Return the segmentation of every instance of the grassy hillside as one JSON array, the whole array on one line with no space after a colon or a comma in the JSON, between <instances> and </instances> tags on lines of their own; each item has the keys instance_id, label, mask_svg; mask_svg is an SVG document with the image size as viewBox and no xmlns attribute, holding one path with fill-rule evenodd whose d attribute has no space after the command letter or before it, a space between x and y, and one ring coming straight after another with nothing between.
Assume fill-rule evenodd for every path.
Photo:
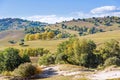
<instances>
[{"instance_id":1,"label":"grassy hillside","mask_svg":"<svg viewBox=\"0 0 120 80\"><path fill-rule=\"evenodd\" d=\"M9 44L8 41L11 40L19 41L19 40L24 38L24 34L25 35L23 30L16 30L12 31L14 30L8 30L10 31L6 31L0 32L0 47L1 47L5 46Z\"/></svg>"},{"instance_id":2,"label":"grassy hillside","mask_svg":"<svg viewBox=\"0 0 120 80\"><path fill-rule=\"evenodd\" d=\"M52 30L58 30L59 29L61 32L66 32L71 34L75 34L77 37L79 37L79 38L87 38L87 39L91 39L94 40L99 45L105 41L109 40L109 39L115 39L117 40L120 41L120 18L119 17L89 18L88 19L77 19L77 20L74 19L74 20L71 20L71 21L65 21L60 23L52 24L45 27L45 31L48 28L52 29ZM0 49L3 49L7 47L15 47L15 48L28 48L28 47L32 47L32 48L38 48L38 47L46 48L46 49L49 49L50 51L55 52L57 48L57 45L63 41L67 40L68 38L65 39L58 39L58 40L33 40L33 41L27 41L25 42L25 45L29 45L25 47L21 47L21 46L19 46L19 41L20 41L20 39L24 39L25 33L23 30L8 30L8 31L2 31L2 32L0 32ZM81 31L81 30L75 30L78 29L77 27L83 27L86 26L88 28L86 31L89 30L89 28L90 28L94 26L95 28L100 28L100 29L103 29L105 32L97 32L97 33L91 34L91 33L89 35L88 34L84 36L79 36L79 31ZM7 23L13 22L11 24L15 21L17 24L18 22L24 21L24 22L22 22L22 24L27 21L26 20L19 20L19 19L10 19L8 18L8 19L3 19L4 22L5 22L4 24L6 23L7 20ZM11 44L8 42L9 40L13 40L17 42L16 44ZM76 29L71 29L71 26L72 28L76 28ZM67 26L67 28L62 28ZM82 30L84 34L84 30ZM10 25L14 27L13 25ZM84 29L84 28L82 28L82 29ZM87 32L85 32L86 34ZM81 29L81 28L78 28ZM30 30L32 30L30 29ZM35 31L37 31L35 30ZM28 22L29 22L29 21ZM1 23L1 22L0 22ZM33 22L32 23L33 23ZM21 23L20 23L21 24ZM37 23L36 24L37 24ZM8 25L8 24L7 24ZM30 26L29 27L30 27ZM34 31L34 30L33 30Z\"/></svg>"},{"instance_id":3,"label":"grassy hillside","mask_svg":"<svg viewBox=\"0 0 120 80\"><path fill-rule=\"evenodd\" d=\"M54 29L58 29L64 32L65 31L69 33L75 34L78 35L78 33L82 32L81 31L86 33L86 34L90 33L88 31L90 30L83 31L85 30L81 30L79 29L84 27L90 29L94 27L95 28L99 30L94 32L95 33L105 31L106 32L107 31L120 30L120 17L111 16L113 17L106 16L108 17L97 17L82 19L74 19L70 21L63 21L63 22L50 25L47 26L47 28ZM98 31L101 30L103 31Z\"/></svg>"},{"instance_id":4,"label":"grassy hillside","mask_svg":"<svg viewBox=\"0 0 120 80\"><path fill-rule=\"evenodd\" d=\"M81 38L91 39L92 40L99 44L99 43L103 43L103 42L111 39L115 39L119 41L120 41L120 30L113 30L115 31L110 31L99 33L88 35L80 37Z\"/></svg>"},{"instance_id":5,"label":"grassy hillside","mask_svg":"<svg viewBox=\"0 0 120 80\"><path fill-rule=\"evenodd\" d=\"M35 48L41 47L42 48L48 49L53 52L55 52L57 48L57 45L62 42L68 39L53 40L41 40L27 41L25 43L26 45L30 45L26 47L22 47L17 44L19 43L17 43L13 45L9 43L8 44L8 40L12 40L19 41L23 36L24 38L24 34L23 31L8 31L6 32L8 33L4 34L5 35L8 35L2 39L0 39L0 44L1 42L0 47L0 49L3 49L7 47L13 47L22 49L23 48L23 49L26 48L30 47ZM114 30L116 31L111 31L99 33L88 35L80 37L78 38L83 38L90 39L94 41L99 45L105 41L106 41L110 39L115 39L119 41L120 41L120 30ZM0 33L1 36L1 34L4 35L2 34L4 33Z\"/></svg>"}]
</instances>

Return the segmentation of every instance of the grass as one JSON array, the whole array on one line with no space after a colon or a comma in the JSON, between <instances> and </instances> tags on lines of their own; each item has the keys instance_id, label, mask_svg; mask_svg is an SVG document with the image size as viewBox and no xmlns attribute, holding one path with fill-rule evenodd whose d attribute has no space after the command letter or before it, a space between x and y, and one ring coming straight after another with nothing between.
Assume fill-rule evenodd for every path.
<instances>
[{"instance_id":1,"label":"grass","mask_svg":"<svg viewBox=\"0 0 120 80\"><path fill-rule=\"evenodd\" d=\"M8 47L13 47L19 49L32 48L44 48L50 50L51 52L55 52L57 48L57 45L62 42L66 40L67 39L62 39L64 40L41 40L27 41L26 40L25 45L29 45L25 47L23 46L18 45L20 44L15 44L13 45L7 42L5 44L1 44L0 46L0 50L2 50Z\"/></svg>"},{"instance_id":2,"label":"grass","mask_svg":"<svg viewBox=\"0 0 120 80\"><path fill-rule=\"evenodd\" d=\"M42 79L35 79L38 80L72 80L70 76L55 76L51 77Z\"/></svg>"},{"instance_id":3,"label":"grass","mask_svg":"<svg viewBox=\"0 0 120 80\"><path fill-rule=\"evenodd\" d=\"M60 66L59 64L59 69L62 71L76 71L85 70L86 69L87 70L85 67L79 66L68 64L61 64Z\"/></svg>"},{"instance_id":4,"label":"grass","mask_svg":"<svg viewBox=\"0 0 120 80\"><path fill-rule=\"evenodd\" d=\"M25 35L23 30L18 30L10 31L11 30L7 31L0 32L0 47L1 49L5 47L13 46L14 45L10 45L8 42L9 40L13 40L18 41L23 38L24 38L24 34Z\"/></svg>"},{"instance_id":5,"label":"grass","mask_svg":"<svg viewBox=\"0 0 120 80\"><path fill-rule=\"evenodd\" d=\"M35 79L38 80L90 80L88 78L84 77L79 78L75 78L72 76L53 76L55 77L51 77L42 79Z\"/></svg>"},{"instance_id":6,"label":"grass","mask_svg":"<svg viewBox=\"0 0 120 80\"><path fill-rule=\"evenodd\" d=\"M12 44L8 43L8 40L12 39L17 41L17 40L21 39L17 37L13 38L9 36L9 39L8 36L6 38L0 39L0 50L2 50L8 47L12 47L20 49L31 48L38 48L39 47L47 49L51 51L51 52L55 52L57 49L57 45L62 42L68 39L53 40L41 40L27 41L26 40L25 45L30 45L25 47L19 46L18 44L10 45ZM114 30L116 31L111 31L99 33L88 35L79 37L80 39L83 38L90 39L94 41L97 45L99 45L106 41L111 39L115 39L119 41L120 41L120 30ZM19 35L19 36L23 36L21 35L23 34Z\"/></svg>"},{"instance_id":7,"label":"grass","mask_svg":"<svg viewBox=\"0 0 120 80\"><path fill-rule=\"evenodd\" d=\"M120 30L116 30L114 31L110 31L99 33L89 35L80 37L80 38L84 38L93 40L95 43L100 44L111 39L116 39L114 40L120 41Z\"/></svg>"},{"instance_id":8,"label":"grass","mask_svg":"<svg viewBox=\"0 0 120 80\"><path fill-rule=\"evenodd\" d=\"M115 78L113 79L106 79L109 80L120 80L120 78Z\"/></svg>"}]
</instances>

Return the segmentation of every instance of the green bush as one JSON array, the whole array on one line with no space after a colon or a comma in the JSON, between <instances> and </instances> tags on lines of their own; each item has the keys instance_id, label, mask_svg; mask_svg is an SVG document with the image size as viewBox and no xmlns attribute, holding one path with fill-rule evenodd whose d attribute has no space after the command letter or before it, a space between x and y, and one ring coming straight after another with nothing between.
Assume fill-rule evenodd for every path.
<instances>
[{"instance_id":1,"label":"green bush","mask_svg":"<svg viewBox=\"0 0 120 80\"><path fill-rule=\"evenodd\" d=\"M3 57L4 61L3 59L3 64L2 65L4 70L7 71L11 71L15 69L17 67L22 63L22 59L19 55L19 50L17 49L12 48L8 48L4 50L3 55L4 59Z\"/></svg>"},{"instance_id":2,"label":"green bush","mask_svg":"<svg viewBox=\"0 0 120 80\"><path fill-rule=\"evenodd\" d=\"M34 66L30 63L23 63L25 64L21 64L18 68L13 71L13 75L15 76L22 77L26 78L24 77L30 77L36 74L36 67Z\"/></svg>"},{"instance_id":3,"label":"green bush","mask_svg":"<svg viewBox=\"0 0 120 80\"><path fill-rule=\"evenodd\" d=\"M59 64L63 64L68 63L68 59L67 61L68 57L68 56L62 53L60 54L58 54L56 58L55 63Z\"/></svg>"},{"instance_id":4,"label":"green bush","mask_svg":"<svg viewBox=\"0 0 120 80\"><path fill-rule=\"evenodd\" d=\"M12 71L20 65L21 63L30 62L30 60L28 56L27 55L22 57L19 55L19 50L17 49L12 48L8 48L4 50L5 51L0 52L0 72L7 71Z\"/></svg>"},{"instance_id":5,"label":"green bush","mask_svg":"<svg viewBox=\"0 0 120 80\"><path fill-rule=\"evenodd\" d=\"M23 54L22 57L22 61L25 62L31 62L30 59L30 58L27 54Z\"/></svg>"},{"instance_id":6,"label":"green bush","mask_svg":"<svg viewBox=\"0 0 120 80\"><path fill-rule=\"evenodd\" d=\"M33 57L39 56L43 56L43 54L45 54L49 53L49 50L47 50L43 48L28 48L26 49L21 49L20 52L21 56L22 54L26 54Z\"/></svg>"},{"instance_id":7,"label":"green bush","mask_svg":"<svg viewBox=\"0 0 120 80\"><path fill-rule=\"evenodd\" d=\"M41 65L48 65L56 63L55 62L55 56L51 54L46 54L39 58L39 59L38 63Z\"/></svg>"},{"instance_id":8,"label":"green bush","mask_svg":"<svg viewBox=\"0 0 120 80\"><path fill-rule=\"evenodd\" d=\"M120 49L119 42L113 39L109 40L102 45L99 50L99 52L103 58L104 61L109 58L111 57L115 57L115 56L119 58L120 58Z\"/></svg>"},{"instance_id":9,"label":"green bush","mask_svg":"<svg viewBox=\"0 0 120 80\"><path fill-rule=\"evenodd\" d=\"M112 57L107 59L106 60L104 64L104 66L108 66L115 65L120 66L120 59L116 57Z\"/></svg>"}]
</instances>

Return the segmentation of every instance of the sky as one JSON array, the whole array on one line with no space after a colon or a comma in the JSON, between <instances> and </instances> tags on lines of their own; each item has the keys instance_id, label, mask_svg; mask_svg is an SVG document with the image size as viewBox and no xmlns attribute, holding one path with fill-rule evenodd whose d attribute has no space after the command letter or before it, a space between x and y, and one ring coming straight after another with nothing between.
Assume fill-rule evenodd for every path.
<instances>
[{"instance_id":1,"label":"sky","mask_svg":"<svg viewBox=\"0 0 120 80\"><path fill-rule=\"evenodd\" d=\"M120 0L0 0L0 18L20 18L34 21L38 21L50 23L54 23L63 21L67 20L66 21L70 20L74 18L83 18L96 17L113 16L120 16Z\"/></svg>"}]
</instances>

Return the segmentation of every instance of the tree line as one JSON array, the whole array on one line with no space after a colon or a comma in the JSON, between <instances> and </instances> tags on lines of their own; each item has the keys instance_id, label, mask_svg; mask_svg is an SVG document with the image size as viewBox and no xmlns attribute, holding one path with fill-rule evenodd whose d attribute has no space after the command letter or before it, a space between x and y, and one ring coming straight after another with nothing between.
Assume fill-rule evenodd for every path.
<instances>
[{"instance_id":1,"label":"tree line","mask_svg":"<svg viewBox=\"0 0 120 80\"><path fill-rule=\"evenodd\" d=\"M102 46L98 49L97 50L97 45L93 42L95 41L84 39L76 39L74 38L67 41L63 42L62 43L58 45L57 52L54 54L45 54L44 56L40 57L39 62L39 64L48 64L46 65L53 64L71 64L75 65L84 66L89 68L104 67L112 65L116 65L119 66L120 64L120 46L118 41L114 40L110 40L101 45Z\"/></svg>"},{"instance_id":2,"label":"tree line","mask_svg":"<svg viewBox=\"0 0 120 80\"><path fill-rule=\"evenodd\" d=\"M74 36L69 33L60 31L59 29L54 30L48 29L50 28L45 29L40 27L39 28L37 27L35 28L29 28L25 30L26 34L24 40L26 41L39 40L49 40L54 39L67 38L72 36Z\"/></svg>"},{"instance_id":3,"label":"tree line","mask_svg":"<svg viewBox=\"0 0 120 80\"><path fill-rule=\"evenodd\" d=\"M64 24L61 24L61 28L63 29L67 29L71 30L78 31L80 36L89 35L87 34L92 34L100 32L103 32L103 29L98 28L94 27L91 27L89 28L85 26L81 27L74 25L76 26L68 26Z\"/></svg>"}]
</instances>

